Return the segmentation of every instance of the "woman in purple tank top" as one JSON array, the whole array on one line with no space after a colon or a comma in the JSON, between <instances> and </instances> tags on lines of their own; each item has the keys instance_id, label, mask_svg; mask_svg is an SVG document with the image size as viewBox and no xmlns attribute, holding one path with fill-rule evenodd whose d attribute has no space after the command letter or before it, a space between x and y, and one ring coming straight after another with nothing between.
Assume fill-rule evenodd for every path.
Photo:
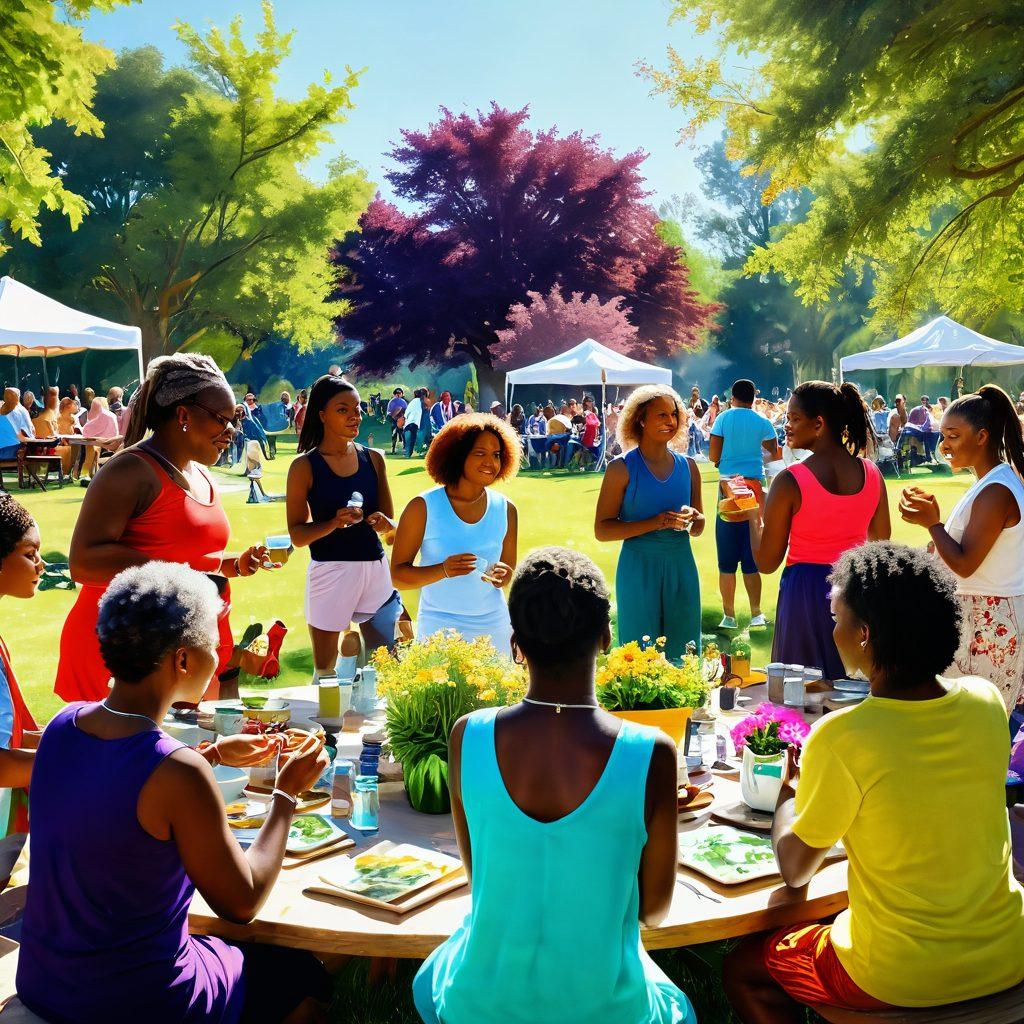
<instances>
[{"instance_id":1,"label":"woman in purple tank top","mask_svg":"<svg viewBox=\"0 0 1024 1024\"><path fill-rule=\"evenodd\" d=\"M158 727L173 702L199 702L216 666L218 597L212 581L184 565L152 562L123 572L113 579L100 604L97 628L101 654L115 681L108 697L98 703L69 704L46 728L36 756L29 801L33 830L17 987L22 1003L51 1024L104 1024L121 1019L151 1024L241 1024L324 1020L311 997L327 998L330 979L312 955L294 951L232 946L214 938L188 936L188 910L195 888L224 918L245 923L257 913L278 876L297 794L313 784L327 760L313 737L282 764L267 820L247 854L231 834L210 764L202 755L164 734Z\"/></svg>"}]
</instances>

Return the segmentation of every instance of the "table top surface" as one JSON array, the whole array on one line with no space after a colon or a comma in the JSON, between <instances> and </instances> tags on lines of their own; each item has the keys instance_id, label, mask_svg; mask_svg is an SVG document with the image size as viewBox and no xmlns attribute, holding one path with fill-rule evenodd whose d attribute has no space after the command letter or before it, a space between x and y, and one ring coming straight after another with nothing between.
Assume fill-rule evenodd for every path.
<instances>
[{"instance_id":1,"label":"table top surface","mask_svg":"<svg viewBox=\"0 0 1024 1024\"><path fill-rule=\"evenodd\" d=\"M333 859L366 849L385 839L398 843L411 843L458 857L451 815L426 815L412 810L397 783L381 787L381 829L366 836L342 822L357 847L282 871L269 898L253 922L246 925L231 924L217 917L197 893L189 918L193 933L216 935L237 941L256 941L308 949L318 952L388 957L424 957L459 926L470 910L469 888L462 888L404 916L302 891L316 883ZM827 863L804 889L789 889L778 876L733 886L721 886L685 868L678 868L677 883L670 911L660 926L642 931L647 948L667 948L717 940L827 917L847 907L847 862L842 860ZM691 821L679 822L680 833L707 826L715 807L740 801L740 787L737 778L717 774L714 780L714 804ZM315 718L316 687L297 687L274 692L292 701L295 717ZM353 757L362 743L358 733L340 733L339 756ZM750 709L765 697L764 686L747 688ZM741 713L719 717L720 728L726 728L742 717ZM679 882L685 881L720 903L700 897ZM380 718L366 721L364 731L380 729Z\"/></svg>"}]
</instances>

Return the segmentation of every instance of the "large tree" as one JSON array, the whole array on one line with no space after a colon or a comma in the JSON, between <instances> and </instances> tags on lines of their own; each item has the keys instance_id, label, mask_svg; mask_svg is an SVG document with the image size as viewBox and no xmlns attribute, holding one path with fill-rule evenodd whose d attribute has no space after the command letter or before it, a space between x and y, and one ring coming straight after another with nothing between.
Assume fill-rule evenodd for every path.
<instances>
[{"instance_id":1,"label":"large tree","mask_svg":"<svg viewBox=\"0 0 1024 1024\"><path fill-rule=\"evenodd\" d=\"M675 0L675 17L694 17L697 32L712 34L719 52L688 62L672 50L665 70L648 69L658 90L689 113L688 132L722 116L729 132L729 154L755 173L767 175L765 202L791 189L808 186L815 196L804 220L754 252L746 266L753 272L777 270L798 283L798 295L807 302L825 303L851 271L855 276L866 262L877 268L876 326L899 326L934 304L963 319L981 322L1003 307L1024 310L1024 247L1020 246L1024 214L1024 5L1000 0L918 0L912 4L878 0L827 4L806 0Z\"/></svg>"},{"instance_id":2,"label":"large tree","mask_svg":"<svg viewBox=\"0 0 1024 1024\"><path fill-rule=\"evenodd\" d=\"M366 371L388 371L404 360L442 362L454 356L469 357L489 384L498 331L507 326L508 310L531 292L546 293L554 286L607 300L622 295L642 342L661 355L694 344L711 310L697 299L676 251L656 234L657 216L648 205L641 172L642 152L619 157L601 148L597 140L578 133L560 136L555 129L533 133L527 126L528 110L511 111L495 106L475 116L442 110L439 120L424 131L406 131L391 156L398 167L387 176L398 196L417 212L407 214L378 198L360 220L361 232L339 244L336 259L345 276L338 293L350 298L354 309L338 322L342 336L362 343L357 360Z\"/></svg>"},{"instance_id":3,"label":"large tree","mask_svg":"<svg viewBox=\"0 0 1024 1024\"><path fill-rule=\"evenodd\" d=\"M65 184L51 166L47 149L34 137L37 130L54 120L62 121L72 132L102 136L103 122L90 110L97 76L112 64L114 55L100 46L83 41L81 29L59 18L60 6L73 16L85 16L93 9L108 10L123 0L67 0L61 6L48 0L0 0L0 226L39 246L41 239L37 223L40 207L59 212L73 228L78 225L86 211L85 201ZM0 236L0 254L6 243Z\"/></svg>"},{"instance_id":4,"label":"large tree","mask_svg":"<svg viewBox=\"0 0 1024 1024\"><path fill-rule=\"evenodd\" d=\"M767 204L762 201L768 182L767 176L747 174L741 162L729 159L723 139L700 151L695 161L701 173L701 190L707 202L678 203L662 212L671 213L721 260L727 283L717 296L725 307L713 340L716 351L727 360L717 383L722 386L739 373L754 377L764 389L784 388L807 378L830 379L838 350L864 335L870 295L870 274L848 274L843 281L843 295L822 306L803 306L793 287L774 271L745 276L743 269L752 252L762 249L804 215L813 197L805 190L785 192Z\"/></svg>"},{"instance_id":5,"label":"large tree","mask_svg":"<svg viewBox=\"0 0 1024 1024\"><path fill-rule=\"evenodd\" d=\"M582 292L574 292L567 300L556 285L548 293L528 292L527 301L512 305L507 317L510 327L497 331L498 341L493 353L495 363L514 368L554 356L571 346L591 338L614 350L633 357L644 358L649 356L649 350L639 340L639 329L630 322L621 296L602 303L594 294L584 299Z\"/></svg>"},{"instance_id":6,"label":"large tree","mask_svg":"<svg viewBox=\"0 0 1024 1024\"><path fill-rule=\"evenodd\" d=\"M114 138L95 141L53 126L47 139L66 181L84 196L92 213L78 238L45 220L47 246L41 253L17 245L9 262L24 279L78 302L92 290L93 306L142 329L146 358L200 341L207 332L229 333L250 349L271 334L287 335L303 348L333 339L333 319L346 305L328 302L336 278L328 256L334 239L353 227L373 192L364 175L342 160L334 163L325 184L313 183L299 168L329 140L331 127L344 121L358 76L349 70L341 84L332 86L329 75L296 100L276 95L277 71L289 53L291 36L277 31L269 5L264 6L264 26L251 49L244 42L238 18L226 34L212 28L204 37L185 24L176 28L189 53L192 69L164 71L159 54L151 48L122 54L119 66L99 79L95 109L120 127Z\"/></svg>"}]
</instances>

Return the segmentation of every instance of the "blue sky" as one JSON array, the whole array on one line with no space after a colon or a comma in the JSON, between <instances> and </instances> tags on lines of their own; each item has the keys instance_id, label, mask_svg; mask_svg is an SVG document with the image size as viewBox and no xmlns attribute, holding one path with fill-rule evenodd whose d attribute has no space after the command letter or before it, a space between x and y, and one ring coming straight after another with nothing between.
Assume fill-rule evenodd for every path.
<instances>
[{"instance_id":1,"label":"blue sky","mask_svg":"<svg viewBox=\"0 0 1024 1024\"><path fill-rule=\"evenodd\" d=\"M367 69L355 94L356 110L335 132L336 144L307 169L318 178L329 159L341 149L365 167L387 197L391 194L382 176L388 165L385 155L402 128L422 128L435 118L442 104L456 111L483 109L492 99L509 107L530 106L532 127L598 134L606 146L621 154L640 148L650 154L644 166L654 203L699 190L699 176L692 162L698 148L719 134L710 128L691 145L676 145L682 116L659 97L650 97L648 83L634 74L639 58L661 64L667 43L692 56L703 44L684 23L668 24L668 0L478 0L362 0L276 0L277 26L295 31L292 55L282 72L281 90L296 96L326 68L340 74L346 64ZM224 27L239 13L250 32L262 25L259 0L144 0L87 21L85 36L115 49L154 44L174 63L184 58L172 25L179 19L200 28L211 23Z\"/></svg>"}]
</instances>

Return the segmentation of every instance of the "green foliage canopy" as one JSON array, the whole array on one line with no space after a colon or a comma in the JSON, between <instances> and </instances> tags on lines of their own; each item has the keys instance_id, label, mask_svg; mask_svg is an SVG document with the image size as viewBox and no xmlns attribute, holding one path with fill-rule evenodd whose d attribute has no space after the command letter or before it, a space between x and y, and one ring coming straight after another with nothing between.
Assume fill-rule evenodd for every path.
<instances>
[{"instance_id":1,"label":"green foliage canopy","mask_svg":"<svg viewBox=\"0 0 1024 1024\"><path fill-rule=\"evenodd\" d=\"M330 138L330 128L344 121L359 74L348 68L342 84L333 85L328 74L296 101L275 94L278 69L290 50L291 35L278 32L269 3L263 6L264 25L251 49L244 43L240 18L225 33L215 28L203 35L187 25L175 26L190 56L191 69L163 70L161 56L152 48L123 53L118 67L99 78L95 109L119 125L116 139L86 139L54 126L50 143L67 179L85 196L92 214L78 239L47 221L46 251L33 253L18 245L10 262L22 278L55 295L81 300L90 286L107 314L141 327L146 358L202 342L202 336L232 334L250 349L272 333L290 337L303 349L333 340L333 318L346 310L345 302L327 302L338 278L328 261L332 240L353 228L373 189L365 175L342 158L334 162L324 185L309 180L300 169Z\"/></svg>"},{"instance_id":2,"label":"green foliage canopy","mask_svg":"<svg viewBox=\"0 0 1024 1024\"><path fill-rule=\"evenodd\" d=\"M769 203L787 190L809 187L815 196L805 219L751 254L747 272L778 271L797 284L797 295L807 303L822 303L866 264L876 268L875 327L902 328L926 307L937 305L958 318L981 323L1004 307L1022 309L1024 197L1024 5L996 0L860 0L826 5L810 0L675 0L673 18L693 18L697 31L715 36L716 55L688 62L670 48L666 69L645 68L656 90L690 115L684 135L723 116L728 130L728 156L742 160L749 172L768 175L762 201ZM732 69L735 53L755 63L754 70Z\"/></svg>"},{"instance_id":3,"label":"green foliage canopy","mask_svg":"<svg viewBox=\"0 0 1024 1024\"><path fill-rule=\"evenodd\" d=\"M49 0L0 0L0 224L7 223L9 230L35 244L41 244L37 217L41 206L64 215L72 228L79 224L87 210L84 200L66 187L50 166L48 151L34 140L32 131L57 119L77 134L102 135L103 124L90 110L97 76L113 64L112 54L100 46L84 42L80 28L58 19L59 6ZM92 10L109 10L123 0L69 0L63 5L71 15L84 16ZM0 239L0 252L4 252L4 242Z\"/></svg>"}]
</instances>

